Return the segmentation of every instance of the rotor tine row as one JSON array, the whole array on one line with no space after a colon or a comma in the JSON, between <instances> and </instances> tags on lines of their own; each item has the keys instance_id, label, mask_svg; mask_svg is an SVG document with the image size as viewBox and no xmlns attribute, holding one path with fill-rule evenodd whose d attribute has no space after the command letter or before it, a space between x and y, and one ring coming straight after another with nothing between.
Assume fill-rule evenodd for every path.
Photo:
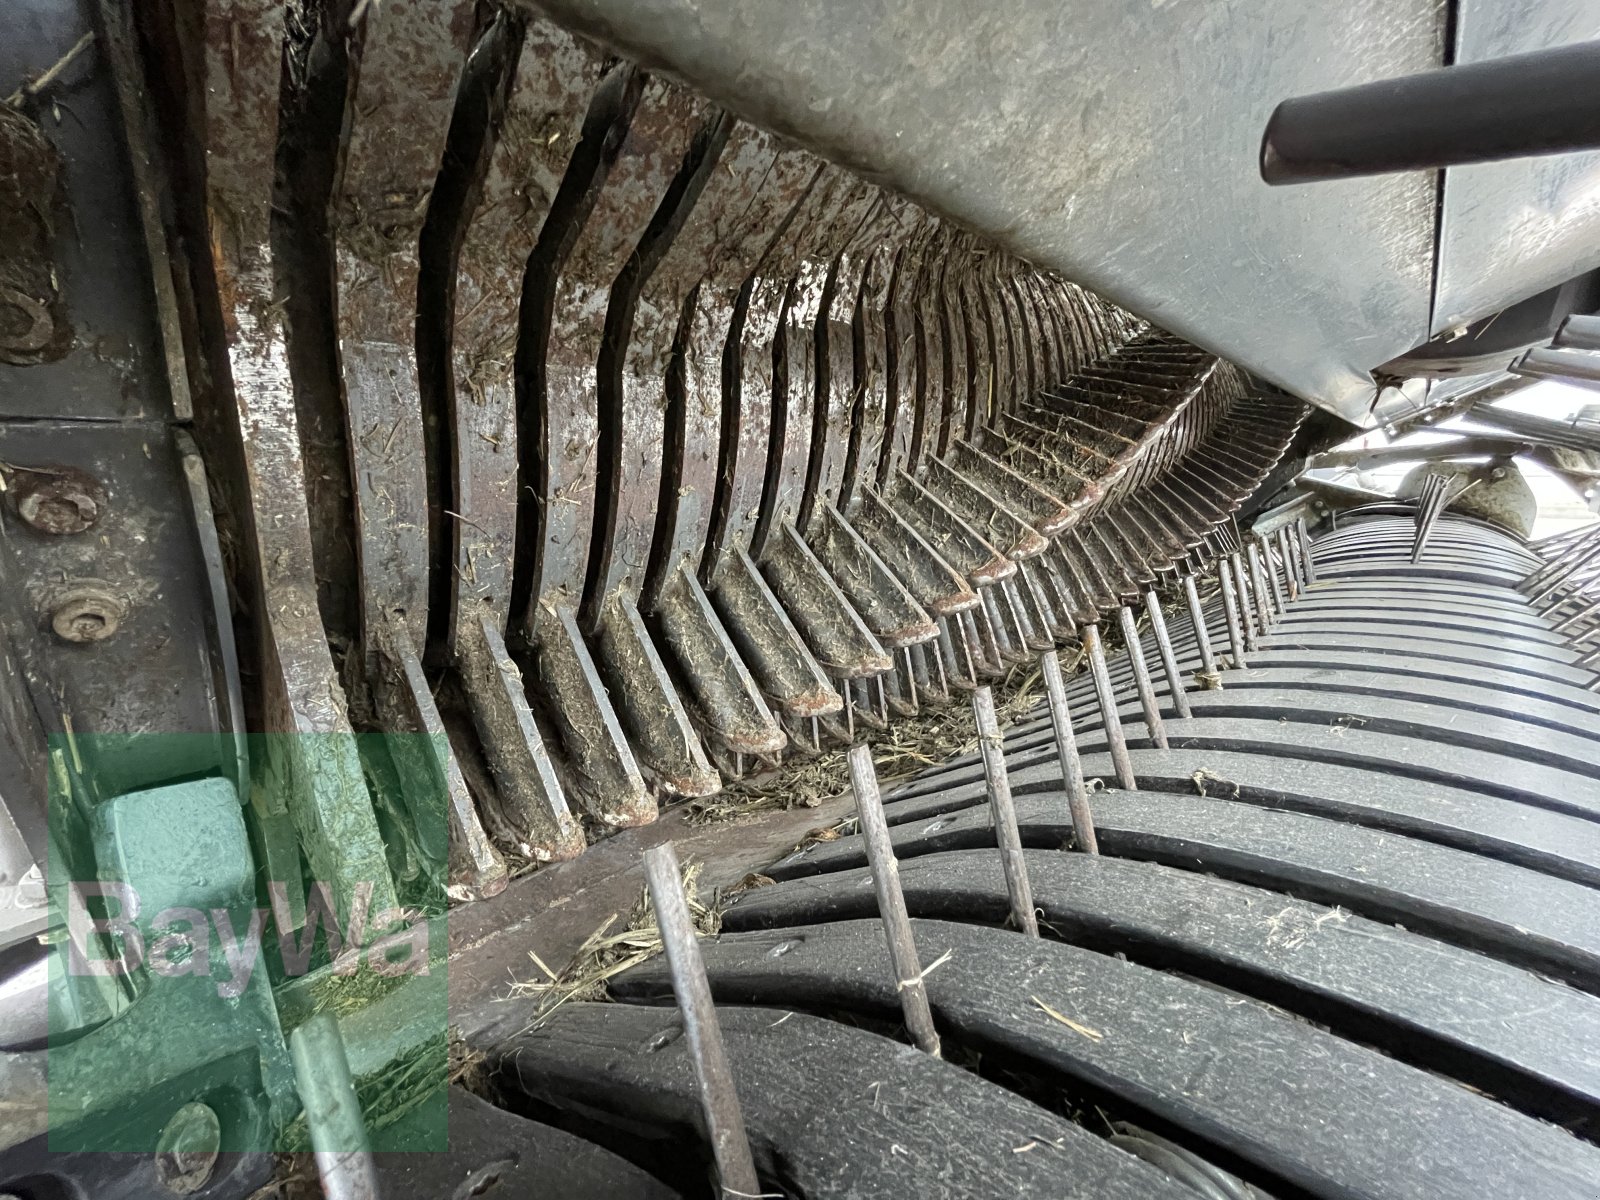
<instances>
[{"instance_id":1,"label":"rotor tine row","mask_svg":"<svg viewBox=\"0 0 1600 1200\"><path fill-rule=\"evenodd\" d=\"M266 603L268 646L303 669L273 718L312 711L330 729L349 725L327 646L354 647L348 678L375 725L428 735L433 751L402 772L415 822L443 790L450 836L415 837L458 900L492 895L509 875L500 848L546 863L583 850L581 814L610 829L653 821L662 797L708 795L736 776L916 714L1081 637L1123 786L1135 786L1100 634L1113 609L1131 658L1148 740L1166 746L1165 715L1132 606L1143 603L1176 720L1192 711L1155 586L1178 570L1192 616L1203 618L1187 557L1215 532L1240 551L1227 520L1276 464L1307 410L1286 398L1252 394L1239 370L987 245L631 64L591 50L548 22L503 14L479 23L456 1L371 25L342 124L285 117L310 145L349 133L347 166L290 216L333 235L335 270L295 259L287 326L227 346L240 379L264 379L319 420L300 431L290 402L265 415L241 389L237 415L273 434L246 444L251 472L274 486L233 506L252 513L266 584L296 604ZM225 294L244 298L225 326L250 330L274 275L265 198L218 253ZM347 831L340 844L307 845L315 869L340 884L384 862L376 820L317 813L302 826ZM1234 665L1286 603L1275 568L1249 549L1253 590L1233 559ZM396 63L418 39L450 45L449 69L419 98ZM273 130L233 154L270 198ZM358 603L343 614L294 591L330 573ZM260 126L219 106L205 145L225 160L224 130ZM288 78L275 52L246 66L269 96ZM321 366L278 351L295 340L339 349ZM1202 619L1195 622L1205 676L1217 667ZM345 786L300 789L315 799L363 794ZM474 797L461 767L485 766Z\"/></svg>"}]
</instances>

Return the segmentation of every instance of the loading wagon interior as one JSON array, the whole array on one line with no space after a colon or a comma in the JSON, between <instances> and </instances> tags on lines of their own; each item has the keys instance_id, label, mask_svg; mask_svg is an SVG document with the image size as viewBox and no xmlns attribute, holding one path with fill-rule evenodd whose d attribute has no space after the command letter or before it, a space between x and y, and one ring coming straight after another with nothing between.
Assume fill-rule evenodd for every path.
<instances>
[{"instance_id":1,"label":"loading wagon interior","mask_svg":"<svg viewBox=\"0 0 1600 1200\"><path fill-rule=\"evenodd\" d=\"M1579 0L1427 0L746 4L707 0L11 0L0 23L0 715L0 1200L1046 1196L1251 1200L1600 1196L1600 407L1600 131L1600 10Z\"/></svg>"}]
</instances>

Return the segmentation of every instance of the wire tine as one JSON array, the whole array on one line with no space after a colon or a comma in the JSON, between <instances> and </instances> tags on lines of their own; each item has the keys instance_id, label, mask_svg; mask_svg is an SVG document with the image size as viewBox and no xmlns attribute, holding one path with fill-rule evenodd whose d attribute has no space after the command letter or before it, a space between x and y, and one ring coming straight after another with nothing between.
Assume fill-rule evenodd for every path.
<instances>
[{"instance_id":1,"label":"wire tine","mask_svg":"<svg viewBox=\"0 0 1600 1200\"><path fill-rule=\"evenodd\" d=\"M1245 553L1244 559L1248 570L1260 635L1264 636L1269 633L1275 619L1273 599L1266 585L1265 573L1261 559L1260 549L1255 542L1251 542Z\"/></svg>"},{"instance_id":2,"label":"wire tine","mask_svg":"<svg viewBox=\"0 0 1600 1200\"><path fill-rule=\"evenodd\" d=\"M1193 574L1186 574L1182 581L1186 604L1201 660L1201 669L1207 680L1216 679L1220 688L1220 675L1215 658L1203 607L1198 592L1197 582Z\"/></svg>"},{"instance_id":3,"label":"wire tine","mask_svg":"<svg viewBox=\"0 0 1600 1200\"><path fill-rule=\"evenodd\" d=\"M1278 566L1271 541L1261 538L1259 544L1274 609L1280 618L1287 612L1285 590L1280 580Z\"/></svg>"},{"instance_id":4,"label":"wire tine","mask_svg":"<svg viewBox=\"0 0 1600 1200\"><path fill-rule=\"evenodd\" d=\"M985 773L992 820L996 831L1013 919L1019 929L1030 937L1039 937L1039 930L1004 757L1003 737L999 728L990 688L986 685L974 691L973 706Z\"/></svg>"},{"instance_id":5,"label":"wire tine","mask_svg":"<svg viewBox=\"0 0 1600 1200\"><path fill-rule=\"evenodd\" d=\"M1089 661L1092 678L1109 751L1120 786L1128 790L1137 790L1137 783L1129 755L1106 660L1098 625L1091 623L1084 626L1081 633L1082 644Z\"/></svg>"},{"instance_id":6,"label":"wire tine","mask_svg":"<svg viewBox=\"0 0 1600 1200\"><path fill-rule=\"evenodd\" d=\"M848 752L848 765L857 807L858 821L865 843L880 916L884 927L897 992L908 1031L918 1048L936 1057L940 1056L940 1041L933 1022L920 963L899 878L898 863L894 853L883 808L870 747L859 743Z\"/></svg>"},{"instance_id":7,"label":"wire tine","mask_svg":"<svg viewBox=\"0 0 1600 1200\"><path fill-rule=\"evenodd\" d=\"M1224 611L1229 641L1230 654L1235 668L1246 669L1246 648L1242 634L1243 622L1241 618L1239 600L1236 593L1231 561L1224 557L1216 560L1217 575L1224 606Z\"/></svg>"},{"instance_id":8,"label":"wire tine","mask_svg":"<svg viewBox=\"0 0 1600 1200\"><path fill-rule=\"evenodd\" d=\"M1046 687L1053 728L1076 841L1078 848L1090 854L1099 854L1081 759L1077 748L1065 683L1057 652L1051 650L1040 654L1039 665Z\"/></svg>"},{"instance_id":9,"label":"wire tine","mask_svg":"<svg viewBox=\"0 0 1600 1200\"><path fill-rule=\"evenodd\" d=\"M1229 555L1227 561L1229 569L1232 573L1238 599L1240 622L1243 633L1245 649L1253 652L1259 648L1257 637L1256 620L1241 555L1236 552Z\"/></svg>"},{"instance_id":10,"label":"wire tine","mask_svg":"<svg viewBox=\"0 0 1600 1200\"><path fill-rule=\"evenodd\" d=\"M1283 572L1289 602L1299 599L1302 586L1295 560L1291 551L1288 527L1280 525L1275 534L1275 538Z\"/></svg>"},{"instance_id":11,"label":"wire tine","mask_svg":"<svg viewBox=\"0 0 1600 1200\"><path fill-rule=\"evenodd\" d=\"M643 853L647 886L666 957L697 1083L702 1111L710 1138L722 1193L749 1196L761 1194L761 1187L751 1154L738 1097L690 912L683 892L679 861L673 844L668 841Z\"/></svg>"},{"instance_id":12,"label":"wire tine","mask_svg":"<svg viewBox=\"0 0 1600 1200\"><path fill-rule=\"evenodd\" d=\"M1157 748L1168 749L1168 744L1164 724L1134 617L1130 608L1124 604L1118 608L1118 621L1126 646L1149 738Z\"/></svg>"},{"instance_id":13,"label":"wire tine","mask_svg":"<svg viewBox=\"0 0 1600 1200\"><path fill-rule=\"evenodd\" d=\"M1296 522L1296 535L1302 563L1305 586L1308 588L1317 582L1314 553L1306 522L1303 517Z\"/></svg>"},{"instance_id":14,"label":"wire tine","mask_svg":"<svg viewBox=\"0 0 1600 1200\"><path fill-rule=\"evenodd\" d=\"M1168 685L1170 695L1176 715L1180 719L1188 719L1193 714L1186 694L1184 681L1156 591L1151 587L1145 593L1145 608L1151 622L1152 631Z\"/></svg>"}]
</instances>

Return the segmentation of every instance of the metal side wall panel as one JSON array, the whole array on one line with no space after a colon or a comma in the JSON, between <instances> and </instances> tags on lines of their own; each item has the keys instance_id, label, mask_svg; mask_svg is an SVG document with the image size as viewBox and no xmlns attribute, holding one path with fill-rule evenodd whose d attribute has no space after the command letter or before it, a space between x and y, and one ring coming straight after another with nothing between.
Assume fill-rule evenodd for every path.
<instances>
[{"instance_id":1,"label":"metal side wall panel","mask_svg":"<svg viewBox=\"0 0 1600 1200\"><path fill-rule=\"evenodd\" d=\"M1435 336L1484 317L1575 276L1600 267L1600 153L1559 155L1453 168L1446 172L1436 299L1431 332ZM1456 62L1463 64L1600 38L1600 6L1589 0L1459 0Z\"/></svg>"},{"instance_id":2,"label":"metal side wall panel","mask_svg":"<svg viewBox=\"0 0 1600 1200\"><path fill-rule=\"evenodd\" d=\"M872 4L801 5L733 0L537 0L552 16L620 47L649 66L675 73L758 125L797 139L1177 333L1308 399L1360 421L1374 399L1369 369L1427 339L1436 192L1431 172L1338 182L1312 188L1268 189L1258 179L1256 158L1261 131L1275 103L1286 97L1428 69L1441 63L1442 14L1432 0L1322 0L1283 6L1251 0L1171 0L1149 4L998 0L978 7L960 0L887 0Z\"/></svg>"}]
</instances>

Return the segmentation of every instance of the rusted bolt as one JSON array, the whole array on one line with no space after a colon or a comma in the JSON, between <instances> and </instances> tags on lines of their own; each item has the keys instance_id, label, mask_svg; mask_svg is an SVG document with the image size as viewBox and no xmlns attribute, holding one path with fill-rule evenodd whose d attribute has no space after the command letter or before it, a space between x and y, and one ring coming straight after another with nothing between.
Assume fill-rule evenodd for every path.
<instances>
[{"instance_id":1,"label":"rusted bolt","mask_svg":"<svg viewBox=\"0 0 1600 1200\"><path fill-rule=\"evenodd\" d=\"M178 1109L163 1130L157 1143L156 1172L164 1187L177 1194L187 1195L201 1190L211 1178L218 1159L221 1142L220 1122L215 1112L204 1103L192 1102Z\"/></svg>"},{"instance_id":2,"label":"rusted bolt","mask_svg":"<svg viewBox=\"0 0 1600 1200\"><path fill-rule=\"evenodd\" d=\"M51 626L58 637L67 642L80 643L96 642L110 637L117 631L124 613L124 604L117 597L100 587L81 586L63 594L50 615Z\"/></svg>"},{"instance_id":3,"label":"rusted bolt","mask_svg":"<svg viewBox=\"0 0 1600 1200\"><path fill-rule=\"evenodd\" d=\"M104 510L106 499L103 487L91 476L77 468L50 466L13 469L8 488L18 515L28 526L42 533L60 535L84 532L95 524Z\"/></svg>"}]
</instances>

